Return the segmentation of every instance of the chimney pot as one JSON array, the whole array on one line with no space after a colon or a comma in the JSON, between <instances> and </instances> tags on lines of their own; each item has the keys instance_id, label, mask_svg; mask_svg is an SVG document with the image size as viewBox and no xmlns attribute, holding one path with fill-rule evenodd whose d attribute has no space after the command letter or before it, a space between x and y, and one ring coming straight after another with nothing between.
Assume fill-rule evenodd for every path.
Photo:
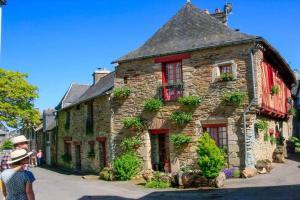
<instances>
[{"instance_id":1,"label":"chimney pot","mask_svg":"<svg viewBox=\"0 0 300 200\"><path fill-rule=\"evenodd\" d=\"M207 14L210 14L208 9L205 9L203 12Z\"/></svg>"},{"instance_id":2,"label":"chimney pot","mask_svg":"<svg viewBox=\"0 0 300 200\"><path fill-rule=\"evenodd\" d=\"M104 68L97 68L97 69L93 74L93 84L96 84L99 80L111 72L109 71Z\"/></svg>"},{"instance_id":3,"label":"chimney pot","mask_svg":"<svg viewBox=\"0 0 300 200\"><path fill-rule=\"evenodd\" d=\"M221 13L221 9L217 8L216 10L215 8L215 13L218 14L216 13Z\"/></svg>"}]
</instances>

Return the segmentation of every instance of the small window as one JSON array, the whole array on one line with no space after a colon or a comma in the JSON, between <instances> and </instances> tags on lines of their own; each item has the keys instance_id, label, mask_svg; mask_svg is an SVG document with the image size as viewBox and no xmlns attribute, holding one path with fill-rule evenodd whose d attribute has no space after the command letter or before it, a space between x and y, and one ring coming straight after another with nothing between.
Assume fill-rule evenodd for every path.
<instances>
[{"instance_id":1,"label":"small window","mask_svg":"<svg viewBox=\"0 0 300 200\"><path fill-rule=\"evenodd\" d=\"M70 111L67 111L66 114L65 124L65 128L68 129L70 128L70 121L71 115Z\"/></svg>"},{"instance_id":2,"label":"small window","mask_svg":"<svg viewBox=\"0 0 300 200\"><path fill-rule=\"evenodd\" d=\"M215 124L211 125L205 125L203 129L204 132L208 132L213 139L214 139L216 144L221 148L225 150L226 150L228 146L227 133L227 129L226 125L222 124L218 125L219 124Z\"/></svg>"},{"instance_id":3,"label":"small window","mask_svg":"<svg viewBox=\"0 0 300 200\"><path fill-rule=\"evenodd\" d=\"M94 128L93 119L93 102L89 102L87 105L87 112L86 127L86 133L89 134L93 134L93 126Z\"/></svg>"},{"instance_id":4,"label":"small window","mask_svg":"<svg viewBox=\"0 0 300 200\"><path fill-rule=\"evenodd\" d=\"M235 60L230 60L232 61L221 62L223 63L217 63L213 65L212 72L212 82L225 81L232 81L237 79L237 64L233 61Z\"/></svg>"}]
</instances>

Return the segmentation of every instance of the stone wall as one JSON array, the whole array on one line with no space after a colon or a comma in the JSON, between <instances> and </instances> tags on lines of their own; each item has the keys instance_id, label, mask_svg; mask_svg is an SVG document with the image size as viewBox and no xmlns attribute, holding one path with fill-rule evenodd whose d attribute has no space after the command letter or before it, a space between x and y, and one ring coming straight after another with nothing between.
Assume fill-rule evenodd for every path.
<instances>
[{"instance_id":1,"label":"stone wall","mask_svg":"<svg viewBox=\"0 0 300 200\"><path fill-rule=\"evenodd\" d=\"M162 84L162 79L161 64L154 63L154 59L147 59L125 63L121 63L116 69L115 87L119 87L123 86L123 78L127 77L127 86L132 89L132 94L128 99L120 101L114 100L113 104L114 112L114 129L112 134L117 147L122 138L137 134L129 130L123 128L122 120L126 117L130 117L137 116L141 117L146 124L146 130L141 135L144 140L144 146L140 148L140 152L145 162L144 168L147 169L151 168L151 150L149 129L169 129L169 134L178 133L183 133L192 136L193 142L180 154L176 153L170 141L170 158L172 171L176 171L181 167L185 165L195 165L197 157L196 150L196 143L198 138L202 133L202 123L213 123L226 122L228 133L228 164L231 166L241 166L244 161L243 113L245 108L249 103L249 99L252 98L252 81L250 52L252 44L235 46L192 52L190 59L183 60L183 67L184 95L200 95L203 99L202 104L196 108L188 111L193 112L193 121L183 126L178 126L173 124L168 120L171 113L177 110L187 111L187 109L176 103L167 102L163 108L157 113L149 113L143 109L143 102L147 99L157 96L157 88ZM234 61L237 65L237 80L226 82L216 82L212 83L212 66L227 61ZM243 105L238 108L230 106L223 105L221 101L222 96L225 91L234 91L239 90L247 94L247 98Z\"/></svg>"},{"instance_id":2,"label":"stone wall","mask_svg":"<svg viewBox=\"0 0 300 200\"><path fill-rule=\"evenodd\" d=\"M75 152L75 144L81 144L81 163L82 171L88 171L99 172L100 168L99 162L99 148L100 144L97 140L98 137L106 138L106 151L107 153L106 158L109 163L111 158L110 153L111 145L110 140L111 124L111 120L110 95L105 95L107 96L98 97L93 100L93 104L94 120L93 118L94 127L93 134L87 133L86 132L87 105L85 103L81 103L79 106L75 106L59 112L58 115L58 140L57 148L58 164L67 168L76 169ZM64 139L67 137L72 137L72 157L72 162L66 163L60 158L64 153ZM88 158L89 148L89 144L92 140L95 144L94 148L95 154L95 159ZM71 113L70 128L66 131L65 126L66 112L69 110Z\"/></svg>"}]
</instances>

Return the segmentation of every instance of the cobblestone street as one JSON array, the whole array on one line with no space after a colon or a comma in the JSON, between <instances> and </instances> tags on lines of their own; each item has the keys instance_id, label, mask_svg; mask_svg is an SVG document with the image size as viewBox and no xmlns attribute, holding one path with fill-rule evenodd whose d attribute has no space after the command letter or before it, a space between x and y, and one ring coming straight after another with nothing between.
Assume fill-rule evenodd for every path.
<instances>
[{"instance_id":1,"label":"cobblestone street","mask_svg":"<svg viewBox=\"0 0 300 200\"><path fill-rule=\"evenodd\" d=\"M185 199L266 199L281 199L300 199L300 166L299 159L294 159L292 160L288 160L286 164L275 164L275 168L271 174L257 176L251 179L236 179L228 180L225 188L221 189L209 190L202 189L186 190L171 189L167 190L154 190L146 189L141 186L137 186L130 182L107 182L96 180L84 179L80 176L63 174L51 171L47 169L36 168L32 170L37 179L34 185L37 200L50 200L57 199L72 200L79 199L83 200L94 199L107 199L112 200L139 199L143 200L152 199L166 199L170 200Z\"/></svg>"}]
</instances>

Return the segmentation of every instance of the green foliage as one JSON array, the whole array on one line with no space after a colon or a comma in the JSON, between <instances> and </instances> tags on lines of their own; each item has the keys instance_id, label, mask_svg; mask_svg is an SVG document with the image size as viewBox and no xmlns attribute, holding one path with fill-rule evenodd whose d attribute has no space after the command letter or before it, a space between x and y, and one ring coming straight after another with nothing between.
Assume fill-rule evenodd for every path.
<instances>
[{"instance_id":1,"label":"green foliage","mask_svg":"<svg viewBox=\"0 0 300 200\"><path fill-rule=\"evenodd\" d=\"M67 163L71 162L72 158L71 155L67 154L63 154L61 157L62 160Z\"/></svg>"},{"instance_id":2,"label":"green foliage","mask_svg":"<svg viewBox=\"0 0 300 200\"><path fill-rule=\"evenodd\" d=\"M115 180L114 171L113 173L113 168L111 168L105 167L104 169L103 167L103 171L102 169L99 175L99 178L106 181L113 181Z\"/></svg>"},{"instance_id":3,"label":"green foliage","mask_svg":"<svg viewBox=\"0 0 300 200\"><path fill-rule=\"evenodd\" d=\"M289 140L293 142L296 148L300 148L300 141L297 137L293 137Z\"/></svg>"},{"instance_id":4,"label":"green foliage","mask_svg":"<svg viewBox=\"0 0 300 200\"><path fill-rule=\"evenodd\" d=\"M224 93L224 94L222 99L225 104L230 105L237 106L241 106L244 101L245 101L246 95L245 93L238 91L234 91L236 92L228 92Z\"/></svg>"},{"instance_id":5,"label":"green foliage","mask_svg":"<svg viewBox=\"0 0 300 200\"><path fill-rule=\"evenodd\" d=\"M170 180L167 174L159 172L155 172L154 171L152 180L148 181L145 186L145 187L150 188L160 188L160 189L164 188L168 188L172 185L171 184Z\"/></svg>"},{"instance_id":6,"label":"green foliage","mask_svg":"<svg viewBox=\"0 0 300 200\"><path fill-rule=\"evenodd\" d=\"M89 151L87 157L90 159L94 159L95 157L95 152L94 151L90 151L90 153Z\"/></svg>"},{"instance_id":7,"label":"green foliage","mask_svg":"<svg viewBox=\"0 0 300 200\"><path fill-rule=\"evenodd\" d=\"M232 173L232 176L235 178L240 178L241 174L240 170L238 169L234 169Z\"/></svg>"},{"instance_id":8,"label":"green foliage","mask_svg":"<svg viewBox=\"0 0 300 200\"><path fill-rule=\"evenodd\" d=\"M256 124L255 122L255 127L260 131L267 131L268 129L268 122L264 119L259 119L261 120L257 120Z\"/></svg>"},{"instance_id":9,"label":"green foliage","mask_svg":"<svg viewBox=\"0 0 300 200\"><path fill-rule=\"evenodd\" d=\"M119 180L124 181L129 180L138 173L140 169L141 161L137 155L129 152L130 153L126 153L115 159L113 165L114 173L117 180Z\"/></svg>"},{"instance_id":10,"label":"green foliage","mask_svg":"<svg viewBox=\"0 0 300 200\"><path fill-rule=\"evenodd\" d=\"M274 84L271 88L271 95L274 95L279 93L280 91L280 90L279 86L275 85Z\"/></svg>"},{"instance_id":11,"label":"green foliage","mask_svg":"<svg viewBox=\"0 0 300 200\"><path fill-rule=\"evenodd\" d=\"M272 135L271 134L270 139L271 144L276 144L276 139L274 135Z\"/></svg>"},{"instance_id":12,"label":"green foliage","mask_svg":"<svg viewBox=\"0 0 300 200\"><path fill-rule=\"evenodd\" d=\"M157 99L149 99L144 102L144 106L145 110L151 111L154 112L152 111L157 111L163 106L163 102L161 100Z\"/></svg>"},{"instance_id":13,"label":"green foliage","mask_svg":"<svg viewBox=\"0 0 300 200\"><path fill-rule=\"evenodd\" d=\"M234 78L232 73L228 72L229 73L221 73L219 80L222 81L232 81Z\"/></svg>"},{"instance_id":14,"label":"green foliage","mask_svg":"<svg viewBox=\"0 0 300 200\"><path fill-rule=\"evenodd\" d=\"M122 99L127 98L130 96L131 92L130 88L126 87L121 87L113 89L113 97L118 99Z\"/></svg>"},{"instance_id":15,"label":"green foliage","mask_svg":"<svg viewBox=\"0 0 300 200\"><path fill-rule=\"evenodd\" d=\"M172 113L170 117L171 121L173 121L175 123L182 125L187 123L191 121L192 119L192 113L188 112L174 111L176 112Z\"/></svg>"},{"instance_id":16,"label":"green foliage","mask_svg":"<svg viewBox=\"0 0 300 200\"><path fill-rule=\"evenodd\" d=\"M137 117L131 117L123 119L123 123L124 127L130 129L143 130L143 124L141 119Z\"/></svg>"},{"instance_id":17,"label":"green foliage","mask_svg":"<svg viewBox=\"0 0 300 200\"><path fill-rule=\"evenodd\" d=\"M179 103L186 106L193 107L191 106L196 106L200 104L202 100L201 99L199 96L183 96L185 97L181 97L176 101Z\"/></svg>"},{"instance_id":18,"label":"green foliage","mask_svg":"<svg viewBox=\"0 0 300 200\"><path fill-rule=\"evenodd\" d=\"M214 141L206 131L200 138L199 140L197 152L199 157L198 162L198 164L202 173L204 177L209 178L216 178L219 174L223 167L225 162L223 153L217 146Z\"/></svg>"},{"instance_id":19,"label":"green foliage","mask_svg":"<svg viewBox=\"0 0 300 200\"><path fill-rule=\"evenodd\" d=\"M3 150L12 150L14 147L13 143L9 140L5 140L2 145L1 148Z\"/></svg>"},{"instance_id":20,"label":"green foliage","mask_svg":"<svg viewBox=\"0 0 300 200\"><path fill-rule=\"evenodd\" d=\"M266 141L266 142L270 140L270 137L268 133L265 133L264 136L264 141Z\"/></svg>"},{"instance_id":21,"label":"green foliage","mask_svg":"<svg viewBox=\"0 0 300 200\"><path fill-rule=\"evenodd\" d=\"M131 152L138 148L140 145L141 147L142 141L138 136L134 136L134 137L125 138L121 143L121 145L120 145L123 151L127 152Z\"/></svg>"},{"instance_id":22,"label":"green foliage","mask_svg":"<svg viewBox=\"0 0 300 200\"><path fill-rule=\"evenodd\" d=\"M296 108L292 107L289 111L289 115L290 114L295 117L297 116L297 112L298 113Z\"/></svg>"},{"instance_id":23,"label":"green foliage","mask_svg":"<svg viewBox=\"0 0 300 200\"><path fill-rule=\"evenodd\" d=\"M26 79L29 75L23 73L5 70L0 67L0 121L4 121L9 127L18 128L30 128L34 127L40 123L40 114L38 110L34 108L34 101L38 96L38 92L36 87L28 83Z\"/></svg>"},{"instance_id":24,"label":"green foliage","mask_svg":"<svg viewBox=\"0 0 300 200\"><path fill-rule=\"evenodd\" d=\"M191 142L192 140L192 138L191 137L184 134L175 134L171 135L171 138L170 138L176 149L181 149L183 145L185 145Z\"/></svg>"}]
</instances>

